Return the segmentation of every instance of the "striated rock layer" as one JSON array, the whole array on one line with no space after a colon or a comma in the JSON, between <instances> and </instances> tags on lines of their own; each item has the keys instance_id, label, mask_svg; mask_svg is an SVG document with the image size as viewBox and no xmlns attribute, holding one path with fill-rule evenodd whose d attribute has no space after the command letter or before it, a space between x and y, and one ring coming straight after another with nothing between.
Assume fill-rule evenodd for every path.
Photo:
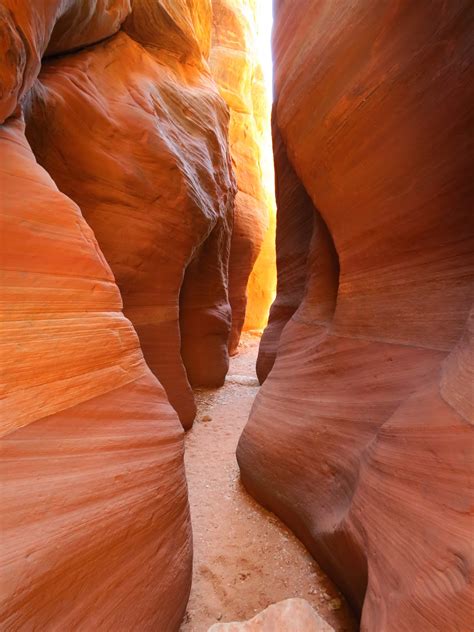
<instances>
[{"instance_id":1,"label":"striated rock layer","mask_svg":"<svg viewBox=\"0 0 474 632\"><path fill-rule=\"evenodd\" d=\"M273 297L275 270L273 245L275 232L273 192L265 170L266 148L270 149L271 144L269 122L270 106L259 51L262 41L259 37L260 15L255 0L213 0L213 26L210 62L211 69L230 111L229 141L238 189L236 196L229 271L229 297L232 310L232 325L229 347L231 354L236 351L242 329L262 328L266 323L269 306Z\"/></svg>"},{"instance_id":2,"label":"striated rock layer","mask_svg":"<svg viewBox=\"0 0 474 632\"><path fill-rule=\"evenodd\" d=\"M277 204L276 251L277 255L277 296L271 307L268 324L263 334L260 344L256 370L259 381L263 383L274 364L278 344L282 330L299 306L304 296L308 262L308 256L313 230L315 210L310 198L301 184L286 154L286 150L277 126L273 125L273 144L275 171L275 188Z\"/></svg>"},{"instance_id":3,"label":"striated rock layer","mask_svg":"<svg viewBox=\"0 0 474 632\"><path fill-rule=\"evenodd\" d=\"M362 630L442 630L452 632L473 627L472 543L473 469L472 324L463 335L472 299L474 275L473 193L468 131L472 128L472 91L467 84L466 70L474 52L470 2L435 2L436 9L423 3L381 3L371 0L354 3L303 0L297 12L289 0L278 1L274 42L276 77L275 131L279 213L279 293L259 359L260 378L265 380L237 449L243 482L253 495L287 521L360 612ZM312 205L315 229L310 243L306 230Z\"/></svg>"},{"instance_id":4,"label":"striated rock layer","mask_svg":"<svg viewBox=\"0 0 474 632\"><path fill-rule=\"evenodd\" d=\"M227 346L231 317L227 291L228 261L231 235L234 187L227 142L228 112L210 76L203 55L209 49L210 19L205 22L197 9L207 2L173 3L136 0L122 32L98 45L68 56L46 60L30 98L27 113L27 136L39 161L53 177L61 190L79 204L113 271L123 297L125 312L136 328L147 363L161 381L185 428L190 426L196 412L190 385L217 386L223 383L228 366Z\"/></svg>"}]
</instances>

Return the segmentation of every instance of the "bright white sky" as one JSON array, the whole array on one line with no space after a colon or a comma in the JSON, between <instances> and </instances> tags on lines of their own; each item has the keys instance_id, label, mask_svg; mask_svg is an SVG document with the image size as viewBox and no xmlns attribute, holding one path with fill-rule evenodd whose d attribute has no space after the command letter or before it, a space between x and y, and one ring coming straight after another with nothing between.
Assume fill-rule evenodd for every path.
<instances>
[{"instance_id":1,"label":"bright white sky","mask_svg":"<svg viewBox=\"0 0 474 632\"><path fill-rule=\"evenodd\" d=\"M272 96L272 85L273 77L271 44L271 35L273 20L273 0L257 0L257 21L259 32L259 38L260 48L259 52L264 73L267 84L268 94Z\"/></svg>"}]
</instances>

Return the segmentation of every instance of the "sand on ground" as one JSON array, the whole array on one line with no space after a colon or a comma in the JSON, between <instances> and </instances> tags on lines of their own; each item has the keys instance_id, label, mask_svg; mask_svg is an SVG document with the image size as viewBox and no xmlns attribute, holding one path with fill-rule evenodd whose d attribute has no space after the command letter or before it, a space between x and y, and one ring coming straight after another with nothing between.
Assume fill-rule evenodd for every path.
<instances>
[{"instance_id":1,"label":"sand on ground","mask_svg":"<svg viewBox=\"0 0 474 632\"><path fill-rule=\"evenodd\" d=\"M248 495L240 482L235 452L239 437L246 422L258 388L255 369L259 338L248 334L243 337L237 356L231 359L230 370L224 386L215 390L197 389L198 414L194 427L187 433L185 458L194 537L194 559L193 582L190 599L181 632L206 632L210 626L218 621L237 621L249 619L272 603L292 597L304 598L339 632L351 632L357 629L345 601L303 546L275 515L265 510Z\"/></svg>"}]
</instances>

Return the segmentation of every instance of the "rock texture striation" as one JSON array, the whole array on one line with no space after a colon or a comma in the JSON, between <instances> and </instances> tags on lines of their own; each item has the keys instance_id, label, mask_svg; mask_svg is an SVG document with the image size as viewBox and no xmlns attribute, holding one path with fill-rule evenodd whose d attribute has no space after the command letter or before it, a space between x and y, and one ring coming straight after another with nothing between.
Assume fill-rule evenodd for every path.
<instances>
[{"instance_id":1,"label":"rock texture striation","mask_svg":"<svg viewBox=\"0 0 474 632\"><path fill-rule=\"evenodd\" d=\"M2 344L3 378L1 491L2 517L2 595L0 613L1 629L110 629L124 626L130 629L178 629L190 587L191 537L183 463L182 428L160 385L145 364L134 329L121 312L121 298L111 272L77 206L58 189L48 174L37 164L24 135L24 124L20 118L11 118L0 127L0 148L4 159L0 173L2 220Z\"/></svg>"},{"instance_id":2,"label":"rock texture striation","mask_svg":"<svg viewBox=\"0 0 474 632\"><path fill-rule=\"evenodd\" d=\"M277 261L277 296L271 307L268 324L262 336L257 362L257 374L261 385L273 366L281 333L284 327L300 305L305 293L309 251L312 237L316 211L310 198L298 178L287 156L285 147L277 126L273 124L273 142L275 173L275 184L277 207L276 249Z\"/></svg>"},{"instance_id":3,"label":"rock texture striation","mask_svg":"<svg viewBox=\"0 0 474 632\"><path fill-rule=\"evenodd\" d=\"M273 192L265 170L266 148L271 146L269 119L270 106L266 89L264 71L259 54L259 14L256 0L213 0L213 25L210 67L230 111L229 140L238 189L236 196L229 271L229 296L232 309L232 325L229 347L230 353L235 353L244 324L248 329L265 327L269 307L273 297L275 272L273 247L275 232Z\"/></svg>"},{"instance_id":4,"label":"rock texture striation","mask_svg":"<svg viewBox=\"0 0 474 632\"><path fill-rule=\"evenodd\" d=\"M27 136L39 161L53 177L61 190L78 203L113 271L123 298L125 312L136 328L147 363L160 380L186 428L190 427L196 411L190 384L215 387L223 383L228 366L227 346L231 317L227 291L228 262L232 225L234 186L227 140L228 113L206 66L204 55L209 51L210 17L206 21L200 12L207 6L207 2L175 3L134 0L133 12L115 37L74 54L45 60L27 109Z\"/></svg>"},{"instance_id":5,"label":"rock texture striation","mask_svg":"<svg viewBox=\"0 0 474 632\"><path fill-rule=\"evenodd\" d=\"M473 193L468 131L473 124L466 70L473 55L470 2L436 2L436 11L422 3L301 1L298 12L289 0L277 3L274 45L276 75L275 128L279 226L278 243L279 293L262 346L258 372L264 382L237 450L243 481L254 496L288 522L361 613L362 630L462 630L472 628L472 449L472 324L465 329L471 304L474 275ZM307 237L311 206L314 226L312 240Z\"/></svg>"}]
</instances>

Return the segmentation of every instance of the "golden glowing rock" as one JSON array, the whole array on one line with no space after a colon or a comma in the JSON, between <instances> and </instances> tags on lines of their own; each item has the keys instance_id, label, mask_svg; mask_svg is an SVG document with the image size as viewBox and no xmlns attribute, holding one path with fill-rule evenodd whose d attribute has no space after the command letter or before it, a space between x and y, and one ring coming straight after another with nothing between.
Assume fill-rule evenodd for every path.
<instances>
[{"instance_id":1,"label":"golden glowing rock","mask_svg":"<svg viewBox=\"0 0 474 632\"><path fill-rule=\"evenodd\" d=\"M192 543L183 460L183 431L162 387L145 362L135 329L122 312L122 299L113 274L122 286L130 317L135 321L148 356L180 375L169 386L185 423L190 423L195 409L180 354L193 381L223 381L227 367L230 312L226 290L234 187L227 141L227 110L202 57L210 49L210 3L206 0L146 3L135 0L131 17L129 0L52 0L47 2L3 0L0 11L0 48L7 62L0 67L0 203L2 214L2 358L3 366L1 491L2 525L0 628L7 630L178 630L186 607L191 578ZM42 167L25 138L23 108L27 111L28 132ZM159 326L170 321L172 330L160 335ZM109 263L97 242L104 244Z\"/></svg>"},{"instance_id":2,"label":"golden glowing rock","mask_svg":"<svg viewBox=\"0 0 474 632\"><path fill-rule=\"evenodd\" d=\"M274 259L275 217L270 123L270 96L265 82L264 69L258 51L262 41L258 30L264 27L255 0L213 0L213 29L210 62L211 70L230 109L230 125L229 134L232 159L237 181L238 191L236 196L229 273L229 296L232 309L232 328L229 348L232 354L236 349L242 328L252 329L261 328L266 324L270 304L274 297L276 273Z\"/></svg>"}]
</instances>

